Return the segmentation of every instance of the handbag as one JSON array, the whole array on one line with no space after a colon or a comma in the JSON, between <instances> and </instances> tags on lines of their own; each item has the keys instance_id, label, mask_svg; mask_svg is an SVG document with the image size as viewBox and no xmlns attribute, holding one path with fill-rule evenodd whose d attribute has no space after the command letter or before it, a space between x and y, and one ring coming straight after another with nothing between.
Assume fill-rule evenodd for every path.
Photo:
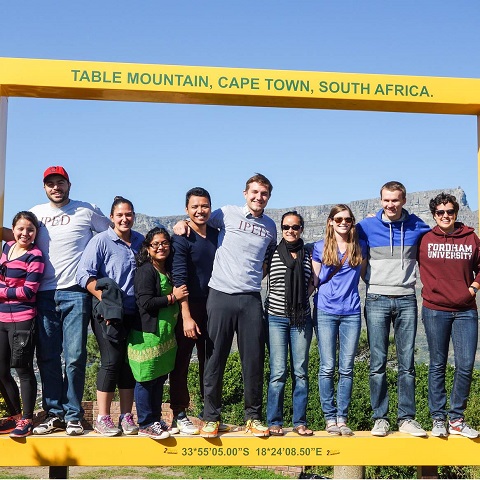
<instances>
[{"instance_id":1,"label":"handbag","mask_svg":"<svg viewBox=\"0 0 480 480\"><path fill-rule=\"evenodd\" d=\"M13 333L11 349L10 366L12 368L29 368L32 364L35 345L34 339L35 319L33 319L30 330L19 330L15 329Z\"/></svg>"}]
</instances>

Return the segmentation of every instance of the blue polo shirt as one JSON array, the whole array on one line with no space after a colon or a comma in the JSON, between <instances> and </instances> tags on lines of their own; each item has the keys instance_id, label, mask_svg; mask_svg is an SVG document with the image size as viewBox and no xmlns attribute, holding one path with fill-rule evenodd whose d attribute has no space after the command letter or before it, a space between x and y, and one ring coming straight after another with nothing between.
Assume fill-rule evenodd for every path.
<instances>
[{"instance_id":1,"label":"blue polo shirt","mask_svg":"<svg viewBox=\"0 0 480 480\"><path fill-rule=\"evenodd\" d=\"M131 246L122 241L110 226L106 231L94 236L89 242L83 253L79 263L76 278L78 284L84 288L91 277L98 279L107 277L115 281L123 292L123 304L126 314L133 314L136 309L134 290L134 278L136 267L135 256L138 252L144 239L143 235L137 232L132 230L131 235Z\"/></svg>"}]
</instances>

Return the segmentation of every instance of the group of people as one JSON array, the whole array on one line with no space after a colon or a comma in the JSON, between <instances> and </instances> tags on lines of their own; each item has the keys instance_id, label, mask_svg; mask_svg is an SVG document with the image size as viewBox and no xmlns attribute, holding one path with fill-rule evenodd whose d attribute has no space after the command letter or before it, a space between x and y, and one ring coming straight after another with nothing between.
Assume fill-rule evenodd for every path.
<instances>
[{"instance_id":1,"label":"group of people","mask_svg":"<svg viewBox=\"0 0 480 480\"><path fill-rule=\"evenodd\" d=\"M430 353L428 398L434 436L461 435L474 439L479 434L464 421L477 348L478 318L475 296L480 286L480 242L473 229L456 221L460 207L455 197L444 192L429 202L436 225L433 229L405 209L406 189L399 181L387 182L380 190L382 210L358 223L348 205L336 204L328 215L324 239L310 246L303 243L304 218L296 211L285 212L280 221L282 240L277 244L277 225L264 212L272 193L272 184L263 174L256 174L246 181L244 206L226 206L212 212L210 193L198 186L186 192L187 220L176 223L173 236L163 227L152 228L145 236L133 230L135 214L132 202L120 196L114 199L108 219L95 205L70 199L70 178L62 166L51 166L43 174L47 203L16 214L11 230L3 228L4 247L0 263L0 389L10 416L0 421L0 432L16 437L66 430L67 435L82 435L82 399L85 380L87 331L89 323L97 340L101 359L97 380L98 415L93 423L96 431L103 436L142 435L161 440L178 432L212 438L230 428L221 421L223 376L235 333L243 374L246 431L256 436L284 435L284 399L289 357L293 400L293 431L302 436L314 435L307 422L309 349L314 330L321 360L317 383L328 434L353 436L347 421L352 392L354 364L361 328L360 278L367 284L364 310L370 350L370 393L375 436L386 436L389 429L386 371L390 329L394 331L398 368L398 424L400 432L426 437L427 433L415 419L415 376L414 349L417 326L416 271L417 262L422 283L422 316ZM186 416L190 401L186 377L194 347L198 353L203 426L200 430ZM32 363L35 345L42 387L42 405L46 415L39 425L32 425L37 385ZM455 375L448 411L445 377L450 337L454 345ZM164 384L169 377L173 422L169 426L161 417ZM269 353L270 371L265 424L262 419L265 345ZM111 404L118 387L121 414L116 424L111 417ZM260 294L264 277L268 279L264 305ZM18 372L20 391L11 373L12 366ZM131 412L135 401L137 422ZM338 380L335 384L338 357Z\"/></svg>"}]
</instances>

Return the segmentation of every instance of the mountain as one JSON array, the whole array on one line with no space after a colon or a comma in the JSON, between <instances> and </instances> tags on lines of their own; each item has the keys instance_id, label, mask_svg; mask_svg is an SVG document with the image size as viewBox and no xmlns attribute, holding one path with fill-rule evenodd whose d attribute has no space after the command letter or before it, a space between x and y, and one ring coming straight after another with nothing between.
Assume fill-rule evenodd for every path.
<instances>
[{"instance_id":1,"label":"mountain","mask_svg":"<svg viewBox=\"0 0 480 480\"><path fill-rule=\"evenodd\" d=\"M446 192L454 195L460 205L458 220L474 228L478 233L478 212L470 210L465 193L461 187L408 193L405 207L410 213L414 213L431 226L435 224L429 209L429 201L441 192ZM281 216L288 211L295 210L303 216L305 221L304 239L308 243L314 242L323 238L326 220L333 204L313 206L297 206L278 209L266 209L266 213L273 218L279 227ZM163 225L171 232L175 223L186 218L186 214L170 216L155 217L138 214L136 216L135 229L144 234L156 226ZM374 199L358 200L347 202L354 214L358 222L370 214L374 214L381 208L379 198ZM428 362L428 348L422 322L419 314L418 329L416 340L416 362ZM421 311L421 283L418 279L416 289L419 311ZM365 284L360 281L360 293L362 300L365 295ZM477 351L476 367L480 367L480 345ZM452 349L448 359L452 361ZM279 239L282 234L279 230ZM364 320L362 321L365 328Z\"/></svg>"},{"instance_id":2,"label":"mountain","mask_svg":"<svg viewBox=\"0 0 480 480\"><path fill-rule=\"evenodd\" d=\"M430 200L443 191L455 195L460 205L459 220L468 225L474 227L478 232L478 215L469 208L465 193L460 187L454 188L407 193L407 202L405 207L410 213L414 213L424 220L427 224L433 226L434 222L428 206ZM288 211L295 210L304 217L305 223L304 239L307 243L314 242L323 238L326 221L329 212L334 204L313 206L297 206L278 209L266 209L266 213L275 220L276 224L280 225L281 216ZM186 214L155 217L144 215L139 212L136 216L135 229L144 234L156 226L163 225L171 232L175 223L186 218ZM358 200L347 202L356 217L357 223L368 215L375 213L381 208L379 198L374 199ZM279 230L279 239L281 234Z\"/></svg>"}]
</instances>

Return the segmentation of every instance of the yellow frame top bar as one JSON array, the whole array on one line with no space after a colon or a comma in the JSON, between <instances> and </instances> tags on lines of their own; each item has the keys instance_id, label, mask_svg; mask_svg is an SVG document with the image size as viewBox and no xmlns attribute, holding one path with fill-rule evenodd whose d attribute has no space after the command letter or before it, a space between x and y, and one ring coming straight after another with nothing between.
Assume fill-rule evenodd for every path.
<instances>
[{"instance_id":1,"label":"yellow frame top bar","mask_svg":"<svg viewBox=\"0 0 480 480\"><path fill-rule=\"evenodd\" d=\"M96 100L158 102L172 103L323 109L480 115L480 79L321 72L210 67L36 59L0 58L0 96Z\"/></svg>"}]
</instances>

